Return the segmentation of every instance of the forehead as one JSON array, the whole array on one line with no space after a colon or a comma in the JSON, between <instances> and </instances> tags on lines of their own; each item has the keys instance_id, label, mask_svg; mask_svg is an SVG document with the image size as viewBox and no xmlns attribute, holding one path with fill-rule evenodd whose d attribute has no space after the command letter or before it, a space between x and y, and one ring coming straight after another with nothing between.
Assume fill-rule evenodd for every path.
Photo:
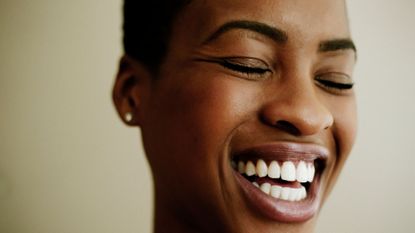
<instances>
[{"instance_id":1,"label":"forehead","mask_svg":"<svg viewBox=\"0 0 415 233\"><path fill-rule=\"evenodd\" d=\"M237 20L244 20L257 21L280 29L287 33L290 42L299 45L308 44L313 41L334 39L339 38L346 38L350 37L349 27L347 19L345 3L344 0L238 0L195 0L183 10L179 17L179 27L185 25L182 29L185 34L191 33L194 41L201 41L207 37L216 29L227 22Z\"/></svg>"}]
</instances>

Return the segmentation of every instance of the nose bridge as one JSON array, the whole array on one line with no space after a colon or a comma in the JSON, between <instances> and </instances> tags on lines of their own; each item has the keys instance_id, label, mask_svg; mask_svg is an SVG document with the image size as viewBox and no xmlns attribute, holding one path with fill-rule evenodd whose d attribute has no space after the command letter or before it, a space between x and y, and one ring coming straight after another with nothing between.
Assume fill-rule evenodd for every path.
<instances>
[{"instance_id":1,"label":"nose bridge","mask_svg":"<svg viewBox=\"0 0 415 233\"><path fill-rule=\"evenodd\" d=\"M264 114L265 114L264 118L267 119L268 123L291 133L304 136L312 135L330 127L333 123L333 117L331 113L319 97L312 79L305 75L300 76L296 75L295 77L286 78L278 84L279 86L278 90L265 108Z\"/></svg>"}]
</instances>

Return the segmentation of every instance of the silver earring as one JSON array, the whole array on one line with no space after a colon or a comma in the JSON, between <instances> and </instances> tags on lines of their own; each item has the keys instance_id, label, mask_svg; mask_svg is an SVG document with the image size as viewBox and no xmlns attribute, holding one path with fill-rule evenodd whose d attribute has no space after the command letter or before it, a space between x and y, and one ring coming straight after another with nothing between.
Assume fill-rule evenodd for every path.
<instances>
[{"instance_id":1,"label":"silver earring","mask_svg":"<svg viewBox=\"0 0 415 233\"><path fill-rule=\"evenodd\" d=\"M132 121L133 117L132 113L128 112L126 114L125 112L124 118L126 122L130 123Z\"/></svg>"}]
</instances>

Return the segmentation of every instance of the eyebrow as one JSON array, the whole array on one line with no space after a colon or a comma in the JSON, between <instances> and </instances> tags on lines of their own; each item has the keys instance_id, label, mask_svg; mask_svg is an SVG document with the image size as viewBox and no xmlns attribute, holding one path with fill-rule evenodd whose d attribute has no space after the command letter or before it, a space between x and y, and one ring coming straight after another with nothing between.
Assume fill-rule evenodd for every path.
<instances>
[{"instance_id":1,"label":"eyebrow","mask_svg":"<svg viewBox=\"0 0 415 233\"><path fill-rule=\"evenodd\" d=\"M357 50L356 47L354 43L351 39L333 39L335 40L330 40L321 42L319 45L318 51L321 52L332 52L344 50L353 50L356 54Z\"/></svg>"},{"instance_id":2,"label":"eyebrow","mask_svg":"<svg viewBox=\"0 0 415 233\"><path fill-rule=\"evenodd\" d=\"M260 22L253 21L239 20L231 21L224 24L211 35L204 43L205 44L210 42L216 39L223 34L231 30L239 29L243 29L252 31L263 35L270 38L278 43L284 44L288 39L287 33L279 29Z\"/></svg>"},{"instance_id":3,"label":"eyebrow","mask_svg":"<svg viewBox=\"0 0 415 233\"><path fill-rule=\"evenodd\" d=\"M232 30L239 29L249 30L263 35L271 39L280 44L285 44L288 40L288 36L286 32L278 28L259 22L255 21L239 20L234 20L236 21L231 21L224 24L215 31L203 44L206 44L213 41L223 34L227 32ZM327 40L320 43L318 49L319 52L332 52L344 50L353 50L356 54L357 50L353 41L348 38L343 39L339 39Z\"/></svg>"}]
</instances>

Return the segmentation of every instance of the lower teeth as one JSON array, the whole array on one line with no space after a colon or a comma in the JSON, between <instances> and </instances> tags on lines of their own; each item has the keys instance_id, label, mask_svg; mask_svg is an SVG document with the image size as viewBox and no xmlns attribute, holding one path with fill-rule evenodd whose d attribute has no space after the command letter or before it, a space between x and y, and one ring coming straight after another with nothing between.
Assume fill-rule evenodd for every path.
<instances>
[{"instance_id":1,"label":"lower teeth","mask_svg":"<svg viewBox=\"0 0 415 233\"><path fill-rule=\"evenodd\" d=\"M299 187L301 188L296 188L284 187L277 185L272 185L269 183L264 183L260 185L256 182L252 182L253 185L257 187L263 192L266 194L278 199L289 201L300 201L306 198L307 196L307 192L304 186Z\"/></svg>"}]
</instances>

